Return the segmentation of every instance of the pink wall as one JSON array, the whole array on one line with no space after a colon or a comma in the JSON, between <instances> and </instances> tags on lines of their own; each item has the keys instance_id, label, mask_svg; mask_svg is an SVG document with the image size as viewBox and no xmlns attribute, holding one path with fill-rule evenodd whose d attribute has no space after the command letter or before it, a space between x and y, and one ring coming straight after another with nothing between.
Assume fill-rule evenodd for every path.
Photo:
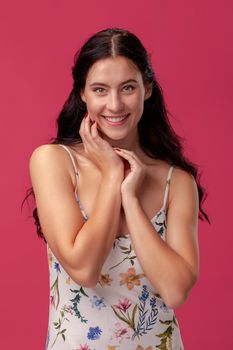
<instances>
[{"instance_id":1,"label":"pink wall","mask_svg":"<svg viewBox=\"0 0 233 350\"><path fill-rule=\"evenodd\" d=\"M230 196L232 185L232 155L230 151L232 140L232 118L233 106L229 96L232 91L232 53L231 0L159 1L154 0L136 1L84 1L66 0L34 1L23 0L2 2L0 6L1 60L0 70L1 88L1 159L5 161L1 171L1 226L0 333L0 348L9 350L17 348L27 350L44 349L47 325L49 294L48 275L45 245L36 237L33 220L27 217L30 213L26 206L22 214L19 207L29 185L28 162L31 152L37 145L48 142L55 134L55 118L71 88L71 70L73 55L87 37L96 31L109 26L117 26L127 28L138 35L152 54L152 61L159 80L163 87L167 104L174 117L172 121L175 128L186 140L185 146L188 154L200 166L203 173L202 180L210 194L205 206L212 220L212 225L200 223L200 235L201 271L199 280L186 304L178 309L177 313L186 350L207 349L233 349L233 341L231 333L233 288L231 263L233 237L231 225L232 214Z\"/></svg>"}]
</instances>

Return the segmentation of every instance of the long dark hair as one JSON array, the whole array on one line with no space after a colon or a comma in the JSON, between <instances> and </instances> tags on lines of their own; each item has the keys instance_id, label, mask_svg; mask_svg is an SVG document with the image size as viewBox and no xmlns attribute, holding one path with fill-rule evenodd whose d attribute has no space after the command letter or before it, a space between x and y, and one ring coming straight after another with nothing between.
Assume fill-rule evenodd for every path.
<instances>
[{"instance_id":1,"label":"long dark hair","mask_svg":"<svg viewBox=\"0 0 233 350\"><path fill-rule=\"evenodd\" d=\"M162 89L156 78L151 64L149 55L139 39L132 33L127 30L118 28L107 28L96 33L90 37L75 55L74 60L74 66L72 67L73 87L56 121L57 127L57 134L56 138L52 139L52 144L56 144L73 145L82 142L79 132L81 122L87 110L85 102L81 98L80 93L84 88L88 72L91 66L97 61L104 58L118 56L123 56L131 60L138 68L142 75L144 84L152 84L152 94L144 103L144 110L141 118L138 124L139 142L142 149L149 157L166 161L190 173L195 179L197 184L199 197L199 219L206 220L210 223L208 216L202 208L202 204L208 195L200 183L200 175L195 164L191 163L184 155L181 137L176 134L171 125L168 118L168 111L165 105ZM37 211L37 207L33 211L33 215L35 222L38 236L42 238L46 241L41 228ZM21 207L26 199L31 195L35 198L32 186L23 200Z\"/></svg>"}]
</instances>

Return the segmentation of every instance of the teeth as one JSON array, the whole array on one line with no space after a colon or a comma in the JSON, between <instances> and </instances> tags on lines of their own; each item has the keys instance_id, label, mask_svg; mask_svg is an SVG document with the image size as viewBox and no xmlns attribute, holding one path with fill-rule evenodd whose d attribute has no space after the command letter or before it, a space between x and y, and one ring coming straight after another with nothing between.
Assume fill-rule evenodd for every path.
<instances>
[{"instance_id":1,"label":"teeth","mask_svg":"<svg viewBox=\"0 0 233 350\"><path fill-rule=\"evenodd\" d=\"M115 117L105 117L105 119L107 119L109 121L113 122L117 122L121 121L127 117L127 115L120 117L113 118Z\"/></svg>"}]
</instances>

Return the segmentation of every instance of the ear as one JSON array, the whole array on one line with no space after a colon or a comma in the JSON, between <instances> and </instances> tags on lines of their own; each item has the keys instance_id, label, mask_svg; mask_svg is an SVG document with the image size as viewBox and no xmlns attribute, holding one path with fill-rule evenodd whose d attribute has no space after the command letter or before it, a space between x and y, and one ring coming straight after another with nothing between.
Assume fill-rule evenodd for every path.
<instances>
[{"instance_id":1,"label":"ear","mask_svg":"<svg viewBox=\"0 0 233 350\"><path fill-rule=\"evenodd\" d=\"M83 102L86 103L86 100L85 95L82 89L80 92L80 96Z\"/></svg>"},{"instance_id":2,"label":"ear","mask_svg":"<svg viewBox=\"0 0 233 350\"><path fill-rule=\"evenodd\" d=\"M152 87L152 83L148 83L145 87L145 93L144 100L148 99L151 95L152 93L152 89L153 91Z\"/></svg>"}]
</instances>

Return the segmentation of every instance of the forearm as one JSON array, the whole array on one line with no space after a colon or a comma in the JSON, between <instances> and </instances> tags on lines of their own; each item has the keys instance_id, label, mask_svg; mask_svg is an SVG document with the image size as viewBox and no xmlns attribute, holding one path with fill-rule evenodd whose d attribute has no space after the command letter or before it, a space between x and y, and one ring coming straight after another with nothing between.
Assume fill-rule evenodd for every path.
<instances>
[{"instance_id":1,"label":"forearm","mask_svg":"<svg viewBox=\"0 0 233 350\"><path fill-rule=\"evenodd\" d=\"M73 266L77 267L77 271L85 271L85 274L91 279L97 279L102 267L113 244L118 225L121 206L120 183L118 186L117 182L112 179L104 179L101 184L98 192L94 208L88 219L76 236L71 253L72 255Z\"/></svg>"},{"instance_id":2,"label":"forearm","mask_svg":"<svg viewBox=\"0 0 233 350\"><path fill-rule=\"evenodd\" d=\"M164 242L156 231L152 224L141 207L137 198L132 198L125 202L124 207L127 223L135 251L145 273L155 288L164 300L167 305L172 305L172 307L181 303L185 300L196 279L187 262L178 254L165 242Z\"/></svg>"}]
</instances>

